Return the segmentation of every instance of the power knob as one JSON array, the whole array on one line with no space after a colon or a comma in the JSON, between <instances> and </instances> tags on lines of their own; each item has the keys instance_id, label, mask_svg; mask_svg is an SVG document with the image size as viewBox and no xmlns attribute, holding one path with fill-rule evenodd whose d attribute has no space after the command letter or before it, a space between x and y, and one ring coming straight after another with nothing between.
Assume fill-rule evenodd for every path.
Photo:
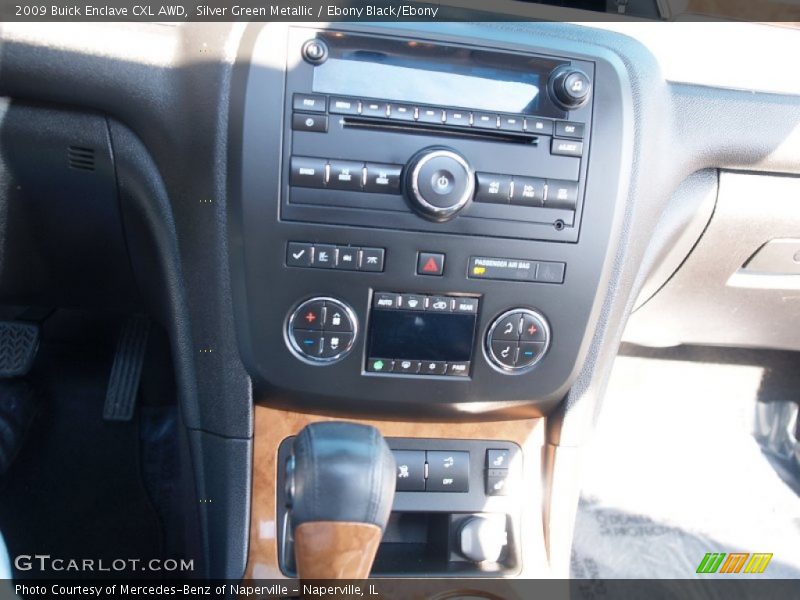
<instances>
[{"instance_id":1,"label":"power knob","mask_svg":"<svg viewBox=\"0 0 800 600\"><path fill-rule=\"evenodd\" d=\"M555 102L563 108L568 110L577 108L585 104L589 99L592 85L587 75L581 71L572 67L562 67L555 70L551 75L549 81L549 86L551 94Z\"/></svg>"},{"instance_id":2,"label":"power knob","mask_svg":"<svg viewBox=\"0 0 800 600\"><path fill-rule=\"evenodd\" d=\"M467 206L473 197L475 186L475 172L464 157L451 149L443 147L428 147L415 154L407 164L405 186L406 196L413 209L425 218L439 222L447 221Z\"/></svg>"}]
</instances>

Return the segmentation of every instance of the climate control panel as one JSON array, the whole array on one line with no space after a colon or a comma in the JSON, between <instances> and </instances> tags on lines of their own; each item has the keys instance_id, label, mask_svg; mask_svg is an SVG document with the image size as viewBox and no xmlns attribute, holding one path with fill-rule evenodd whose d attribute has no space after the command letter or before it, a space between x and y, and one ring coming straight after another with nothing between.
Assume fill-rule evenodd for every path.
<instances>
[{"instance_id":1,"label":"climate control panel","mask_svg":"<svg viewBox=\"0 0 800 600\"><path fill-rule=\"evenodd\" d=\"M493 322L486 336L486 354L492 364L504 372L520 372L528 370L541 360L547 351L550 343L550 328L544 316L538 312L530 309L518 308L502 314Z\"/></svg>"},{"instance_id":2,"label":"climate control panel","mask_svg":"<svg viewBox=\"0 0 800 600\"><path fill-rule=\"evenodd\" d=\"M298 359L313 364L331 364L344 358L352 348L358 332L358 322L353 309L339 300L328 297L314 297L299 304L291 314L287 322L286 332L288 345Z\"/></svg>"}]
</instances>

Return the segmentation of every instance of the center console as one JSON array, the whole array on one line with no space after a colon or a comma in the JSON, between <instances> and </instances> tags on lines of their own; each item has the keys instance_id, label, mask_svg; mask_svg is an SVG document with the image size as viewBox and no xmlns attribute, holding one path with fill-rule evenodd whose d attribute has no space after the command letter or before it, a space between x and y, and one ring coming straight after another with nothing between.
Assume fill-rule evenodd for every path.
<instances>
[{"instance_id":1,"label":"center console","mask_svg":"<svg viewBox=\"0 0 800 600\"><path fill-rule=\"evenodd\" d=\"M231 129L234 139L231 219L238 328L243 357L255 381L257 399L281 407L344 415L442 417L486 414L534 416L546 414L566 393L582 363L603 293L609 244L617 214L625 105L620 68L602 52L567 50L556 38L517 42L459 37L438 32L424 37L387 24L324 29L276 24L252 29L244 49Z\"/></svg>"}]
</instances>

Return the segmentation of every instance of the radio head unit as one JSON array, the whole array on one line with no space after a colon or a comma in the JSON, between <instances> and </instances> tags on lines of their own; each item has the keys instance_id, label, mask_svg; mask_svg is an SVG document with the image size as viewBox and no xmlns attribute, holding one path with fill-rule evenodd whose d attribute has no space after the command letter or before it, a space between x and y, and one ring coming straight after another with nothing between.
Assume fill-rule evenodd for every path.
<instances>
[{"instance_id":1,"label":"radio head unit","mask_svg":"<svg viewBox=\"0 0 800 600\"><path fill-rule=\"evenodd\" d=\"M288 42L286 113L281 216L284 220L474 235L573 242L578 239L586 185L586 159L591 138L592 95L594 64L588 61L392 37L292 28Z\"/></svg>"}]
</instances>

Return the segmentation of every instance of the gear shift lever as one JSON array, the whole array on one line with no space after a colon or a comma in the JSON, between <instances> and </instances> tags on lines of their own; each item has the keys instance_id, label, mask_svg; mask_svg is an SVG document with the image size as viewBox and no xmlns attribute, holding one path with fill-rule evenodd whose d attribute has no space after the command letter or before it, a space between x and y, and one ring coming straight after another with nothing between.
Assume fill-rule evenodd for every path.
<instances>
[{"instance_id":1,"label":"gear shift lever","mask_svg":"<svg viewBox=\"0 0 800 600\"><path fill-rule=\"evenodd\" d=\"M308 425L296 437L287 469L287 481L291 506L291 521L299 579L362 579L368 576L391 510L395 489L395 464L393 456L381 434L375 427L344 422L327 422Z\"/></svg>"}]
</instances>

